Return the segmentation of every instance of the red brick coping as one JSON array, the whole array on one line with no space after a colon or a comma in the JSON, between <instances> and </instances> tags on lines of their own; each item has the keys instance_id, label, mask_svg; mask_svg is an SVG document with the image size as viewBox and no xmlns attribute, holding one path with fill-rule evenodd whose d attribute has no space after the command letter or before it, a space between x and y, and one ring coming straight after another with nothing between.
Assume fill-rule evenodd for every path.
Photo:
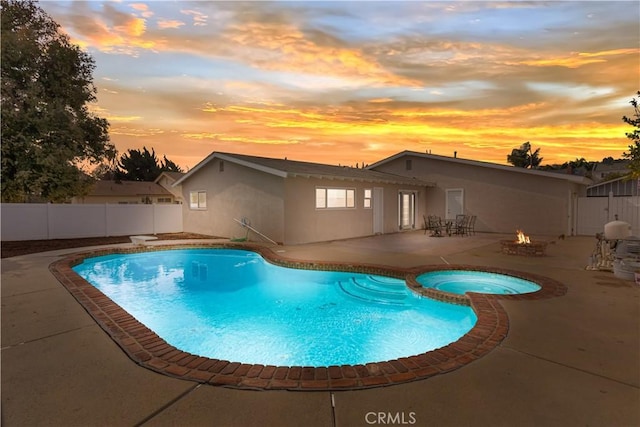
<instances>
[{"instance_id":1,"label":"red brick coping","mask_svg":"<svg viewBox=\"0 0 640 427\"><path fill-rule=\"evenodd\" d=\"M132 360L144 367L174 377L213 385L247 389L302 390L350 390L384 386L424 379L457 369L489 353L506 337L509 326L507 314L499 303L499 299L516 300L530 300L564 295L567 289L563 284L545 277L508 270L464 265L426 266L410 269L394 268L385 266L307 261L298 261L279 257L270 249L246 243L236 244L229 243L212 245L198 244L138 247L109 249L73 254L51 264L49 268L54 275ZM404 278L411 289L428 297L471 306L478 317L476 325L460 339L444 347L421 354L392 360L365 364L322 367L280 366L241 363L198 356L180 350L170 345L101 292L74 272L71 268L87 258L110 254L177 249L185 248L221 248L242 249L257 252L268 261L277 265L302 269L347 271ZM502 273L533 281L541 285L542 289L536 293L504 296L471 293L461 296L421 287L414 278L421 273L445 269L459 269Z\"/></svg>"}]
</instances>

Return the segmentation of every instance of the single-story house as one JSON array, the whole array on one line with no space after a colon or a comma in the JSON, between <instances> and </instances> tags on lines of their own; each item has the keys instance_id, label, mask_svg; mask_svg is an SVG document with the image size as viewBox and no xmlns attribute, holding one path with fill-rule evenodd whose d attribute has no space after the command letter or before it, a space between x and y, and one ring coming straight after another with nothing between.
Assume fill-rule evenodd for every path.
<instances>
[{"instance_id":1,"label":"single-story house","mask_svg":"<svg viewBox=\"0 0 640 427\"><path fill-rule=\"evenodd\" d=\"M174 203L182 204L184 202L181 185L174 186L175 183L185 175L184 173L180 172L173 172L163 171L153 182L161 186L168 191L174 196Z\"/></svg>"},{"instance_id":2,"label":"single-story house","mask_svg":"<svg viewBox=\"0 0 640 427\"><path fill-rule=\"evenodd\" d=\"M600 162L595 165L592 172L592 177L596 182L600 182L604 180L608 180L608 177L620 176L628 174L629 172L628 166L631 161L623 159L619 159L617 160L613 160L609 162Z\"/></svg>"},{"instance_id":3,"label":"single-story house","mask_svg":"<svg viewBox=\"0 0 640 427\"><path fill-rule=\"evenodd\" d=\"M519 228L527 234L550 235L575 235L577 226L577 198L586 195L586 188L592 181L586 177L548 172L451 157L408 151L404 151L369 166L368 169L434 183L426 192L422 208L428 215L437 215L451 220L458 214L477 215L475 230L485 232L514 233Z\"/></svg>"},{"instance_id":4,"label":"single-story house","mask_svg":"<svg viewBox=\"0 0 640 427\"><path fill-rule=\"evenodd\" d=\"M183 217L184 231L233 238L243 238L248 229L241 226L243 222L273 241L286 244L297 244L365 236L402 230L421 228L427 191L432 184L422 179L373 170L236 154L213 152L172 185L181 185L184 196Z\"/></svg>"},{"instance_id":5,"label":"single-story house","mask_svg":"<svg viewBox=\"0 0 640 427\"><path fill-rule=\"evenodd\" d=\"M72 203L87 204L148 204L163 203L168 204L177 203L176 198L171 192L156 182L132 181L97 180L87 195L72 198Z\"/></svg>"}]
</instances>

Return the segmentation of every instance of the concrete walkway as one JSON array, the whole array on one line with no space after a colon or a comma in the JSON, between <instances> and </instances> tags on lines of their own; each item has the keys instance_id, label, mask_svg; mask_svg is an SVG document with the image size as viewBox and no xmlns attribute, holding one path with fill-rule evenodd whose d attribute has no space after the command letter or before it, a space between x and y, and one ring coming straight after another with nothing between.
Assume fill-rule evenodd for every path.
<instances>
[{"instance_id":1,"label":"concrete walkway","mask_svg":"<svg viewBox=\"0 0 640 427\"><path fill-rule=\"evenodd\" d=\"M507 338L490 354L455 371L412 383L358 391L320 392L251 391L209 386L163 376L134 364L47 270L50 263L78 250L74 249L2 259L2 367L2 426L168 426L365 426L369 425L472 426L640 426L640 288L631 282L619 280L612 273L584 270L596 241L590 237L575 237L549 244L547 257L535 258L502 255L498 240L514 236L486 235L434 238L415 232L318 244L273 247L281 256L295 259L377 263L404 267L444 263L481 265L520 270L547 276L565 283L569 291L563 297L533 301L503 301L511 323Z\"/></svg>"}]
</instances>

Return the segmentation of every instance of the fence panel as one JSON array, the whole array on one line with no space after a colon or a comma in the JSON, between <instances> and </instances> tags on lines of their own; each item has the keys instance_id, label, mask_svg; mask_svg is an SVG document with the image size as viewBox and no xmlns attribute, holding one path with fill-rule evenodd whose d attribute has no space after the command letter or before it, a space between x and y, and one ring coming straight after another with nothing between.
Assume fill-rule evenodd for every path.
<instances>
[{"instance_id":1,"label":"fence panel","mask_svg":"<svg viewBox=\"0 0 640 427\"><path fill-rule=\"evenodd\" d=\"M578 198L578 214L577 235L593 235L604 231L604 225L609 222L615 220L617 215L618 220L628 222L632 228L632 235L636 236L640 236L640 196L618 197L609 196L611 197L582 197Z\"/></svg>"},{"instance_id":2,"label":"fence panel","mask_svg":"<svg viewBox=\"0 0 640 427\"><path fill-rule=\"evenodd\" d=\"M183 232L182 205L170 205L169 209L165 209L166 205L152 205L154 208L154 233L166 233Z\"/></svg>"},{"instance_id":3,"label":"fence panel","mask_svg":"<svg viewBox=\"0 0 640 427\"><path fill-rule=\"evenodd\" d=\"M1 225L1 236L2 241L23 240L37 240L71 238L116 236L138 234L150 234L183 232L182 215L182 205L166 205L162 204L146 205L86 204L4 204L0 205Z\"/></svg>"},{"instance_id":4,"label":"fence panel","mask_svg":"<svg viewBox=\"0 0 640 427\"><path fill-rule=\"evenodd\" d=\"M105 205L83 205L82 210L76 207L81 205L65 204L48 204L48 211L49 235L43 239L61 239L70 238L99 237L106 236L105 230L106 218Z\"/></svg>"},{"instance_id":5,"label":"fence panel","mask_svg":"<svg viewBox=\"0 0 640 427\"><path fill-rule=\"evenodd\" d=\"M1 239L5 241L18 240L33 240L48 239L48 213L46 204L4 204L0 204L1 235Z\"/></svg>"},{"instance_id":6,"label":"fence panel","mask_svg":"<svg viewBox=\"0 0 640 427\"><path fill-rule=\"evenodd\" d=\"M113 236L136 234L154 234L153 205L128 205L110 204L107 209L108 214L107 231L108 235Z\"/></svg>"}]
</instances>

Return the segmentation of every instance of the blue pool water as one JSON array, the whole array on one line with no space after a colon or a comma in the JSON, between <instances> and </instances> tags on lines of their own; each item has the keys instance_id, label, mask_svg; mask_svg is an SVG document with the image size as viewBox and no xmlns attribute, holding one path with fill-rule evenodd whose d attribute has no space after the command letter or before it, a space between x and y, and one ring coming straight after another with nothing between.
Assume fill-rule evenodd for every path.
<instances>
[{"instance_id":1,"label":"blue pool water","mask_svg":"<svg viewBox=\"0 0 640 427\"><path fill-rule=\"evenodd\" d=\"M426 273L419 275L416 279L418 283L425 287L456 294L464 294L467 292L471 292L493 294L519 294L535 292L542 288L534 282L502 274L486 272L458 270L445 270Z\"/></svg>"},{"instance_id":2,"label":"blue pool water","mask_svg":"<svg viewBox=\"0 0 640 427\"><path fill-rule=\"evenodd\" d=\"M406 287L404 280L354 273L301 270L279 267L266 262L258 253L232 249L184 249L131 254L116 254L87 259L73 270L177 349L201 356L244 363L286 366L324 366L382 361L423 353L449 344L467 333L478 320L470 307L444 303L415 295Z\"/></svg>"}]
</instances>

